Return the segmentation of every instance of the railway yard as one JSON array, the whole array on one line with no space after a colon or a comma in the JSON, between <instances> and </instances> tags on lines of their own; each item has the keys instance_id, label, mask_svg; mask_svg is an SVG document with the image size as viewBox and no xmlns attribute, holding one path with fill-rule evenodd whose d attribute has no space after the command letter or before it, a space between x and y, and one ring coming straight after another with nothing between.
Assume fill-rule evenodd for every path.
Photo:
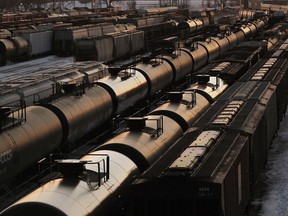
<instances>
[{"instance_id":1,"label":"railway yard","mask_svg":"<svg viewBox=\"0 0 288 216\"><path fill-rule=\"evenodd\" d=\"M220 12L212 9L197 11L166 7L120 13L99 15L82 11L80 15L62 18L39 17L33 20L23 17L1 17L0 46L0 216L35 215L75 216L94 215L153 216L160 215L221 216L270 215L280 205L279 215L285 215L284 201L288 199L284 193L278 198L279 188L271 186L277 175L278 153L286 154L286 109L288 102L288 26L286 14L281 9L269 10L228 10ZM286 188L285 175L279 184ZM31 30L31 21L35 26Z\"/></svg>"}]
</instances>

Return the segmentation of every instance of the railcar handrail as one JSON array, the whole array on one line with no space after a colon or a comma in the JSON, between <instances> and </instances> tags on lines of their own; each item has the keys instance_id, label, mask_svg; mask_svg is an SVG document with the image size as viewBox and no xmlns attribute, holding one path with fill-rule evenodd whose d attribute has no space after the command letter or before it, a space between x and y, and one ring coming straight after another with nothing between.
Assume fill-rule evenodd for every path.
<instances>
[{"instance_id":1,"label":"railcar handrail","mask_svg":"<svg viewBox=\"0 0 288 216\"><path fill-rule=\"evenodd\" d=\"M55 160L55 161L58 165L59 170L61 174L62 174L64 178L80 178L85 181L91 190L93 190L97 189L104 183L108 181L110 176L109 177L110 168L109 170L110 163L110 159L109 155L105 154L95 154L91 153L93 154L88 154L88 156L95 156L95 159L93 158L87 160L83 159L67 159ZM93 164L97 167L93 167L93 169L87 169L86 165ZM103 158L97 161L97 157L105 157ZM93 185L92 182L97 182L97 184Z\"/></svg>"}]
</instances>

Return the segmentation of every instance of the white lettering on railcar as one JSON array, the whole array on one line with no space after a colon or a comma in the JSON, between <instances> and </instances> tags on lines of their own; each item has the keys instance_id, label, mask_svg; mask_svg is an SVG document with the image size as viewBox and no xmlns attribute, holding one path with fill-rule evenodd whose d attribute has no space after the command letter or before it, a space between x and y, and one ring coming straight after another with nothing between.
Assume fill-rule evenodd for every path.
<instances>
[{"instance_id":1,"label":"white lettering on railcar","mask_svg":"<svg viewBox=\"0 0 288 216\"><path fill-rule=\"evenodd\" d=\"M10 149L0 154L0 164L2 164L6 163L11 160L12 160L13 156L12 150Z\"/></svg>"}]
</instances>

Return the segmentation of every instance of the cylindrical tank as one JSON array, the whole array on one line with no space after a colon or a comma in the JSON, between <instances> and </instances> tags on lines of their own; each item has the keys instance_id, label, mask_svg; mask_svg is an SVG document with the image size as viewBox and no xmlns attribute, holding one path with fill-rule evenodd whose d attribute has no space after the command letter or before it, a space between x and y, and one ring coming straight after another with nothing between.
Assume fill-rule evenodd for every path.
<instances>
[{"instance_id":1,"label":"cylindrical tank","mask_svg":"<svg viewBox=\"0 0 288 216\"><path fill-rule=\"evenodd\" d=\"M220 48L218 43L214 40L211 39L211 38L204 41L200 41L196 43L198 43L198 47L200 46L204 47L207 51L208 55L208 62L209 62L214 59L220 55Z\"/></svg>"},{"instance_id":2,"label":"cylindrical tank","mask_svg":"<svg viewBox=\"0 0 288 216\"><path fill-rule=\"evenodd\" d=\"M203 27L203 21L199 19L194 19L195 24L196 22L196 27L197 31L202 29Z\"/></svg>"},{"instance_id":3,"label":"cylindrical tank","mask_svg":"<svg viewBox=\"0 0 288 216\"><path fill-rule=\"evenodd\" d=\"M239 31L235 32L235 34L237 38L237 44L238 44L242 43L245 39L245 35L243 31L241 30L237 30Z\"/></svg>"},{"instance_id":4,"label":"cylindrical tank","mask_svg":"<svg viewBox=\"0 0 288 216\"><path fill-rule=\"evenodd\" d=\"M194 43L193 42L192 47L193 45L191 53L193 60L193 71L195 71L206 64L208 61L208 50L203 46L197 44L199 43Z\"/></svg>"},{"instance_id":5,"label":"cylindrical tank","mask_svg":"<svg viewBox=\"0 0 288 216\"><path fill-rule=\"evenodd\" d=\"M51 104L47 104L43 105L48 107L56 113L64 126L64 141L68 140L72 146L80 137L85 135L93 129L97 128L111 117L113 110L112 98L109 93L103 88L99 86L94 87L86 90L85 95L79 96L70 96L66 98L62 98L56 101Z\"/></svg>"},{"instance_id":6,"label":"cylindrical tank","mask_svg":"<svg viewBox=\"0 0 288 216\"><path fill-rule=\"evenodd\" d=\"M257 20L253 22L256 26L257 28L258 33L260 30L264 29L265 25L266 25L264 21L262 20Z\"/></svg>"},{"instance_id":7,"label":"cylindrical tank","mask_svg":"<svg viewBox=\"0 0 288 216\"><path fill-rule=\"evenodd\" d=\"M219 55L223 54L224 53L229 50L229 42L227 38L226 37L220 38L216 37L212 37L211 40L214 40L219 46Z\"/></svg>"},{"instance_id":8,"label":"cylindrical tank","mask_svg":"<svg viewBox=\"0 0 288 216\"><path fill-rule=\"evenodd\" d=\"M20 37L14 37L11 39L15 45L17 52L17 54L15 55L20 56L26 54L28 51L28 43L24 38Z\"/></svg>"},{"instance_id":9,"label":"cylindrical tank","mask_svg":"<svg viewBox=\"0 0 288 216\"><path fill-rule=\"evenodd\" d=\"M186 90L189 91L195 91L200 94L204 96L210 103L212 103L229 87L227 83L220 78L219 77L211 76L210 75L208 83L204 84L198 81L197 83L191 86Z\"/></svg>"},{"instance_id":10,"label":"cylindrical tank","mask_svg":"<svg viewBox=\"0 0 288 216\"><path fill-rule=\"evenodd\" d=\"M163 115L162 133L158 137L153 137L151 133L151 129L159 130L162 128L157 128L157 119L161 119L161 116L155 115L151 116L149 115L144 117L146 119L146 126L141 130L135 129L137 130L131 129L118 135L102 145L96 149L113 150L126 155L134 161L141 171L145 170L163 154L169 147L175 143L177 139L182 136L183 132L179 124L170 118Z\"/></svg>"},{"instance_id":11,"label":"cylindrical tank","mask_svg":"<svg viewBox=\"0 0 288 216\"><path fill-rule=\"evenodd\" d=\"M137 64L133 69L137 70L138 71L144 75L147 80L148 86L148 94L152 95L161 90L168 87L171 83L173 79L173 71L170 65L167 61L165 61L158 59L151 59L153 60L148 60L142 63Z\"/></svg>"},{"instance_id":12,"label":"cylindrical tank","mask_svg":"<svg viewBox=\"0 0 288 216\"><path fill-rule=\"evenodd\" d=\"M132 69L126 69L128 70L123 70L118 73L118 75L113 75L99 80L96 84L101 86L109 92L113 100L114 110L117 114L132 106L138 101L142 99L147 95L148 91L148 86L147 81L144 75L139 72Z\"/></svg>"},{"instance_id":13,"label":"cylindrical tank","mask_svg":"<svg viewBox=\"0 0 288 216\"><path fill-rule=\"evenodd\" d=\"M84 165L87 173L87 180L82 178L59 178L51 181L45 184L30 194L20 200L2 212L1 215L6 216L11 215L15 216L26 215L34 216L38 215L49 216L62 216L67 215L71 216L104 215L108 211L112 211L111 215L113 215L113 209L111 209L111 204L120 193L122 189L128 186L139 172L137 166L125 155L112 151L96 151L82 158L83 161L92 161ZM109 155L109 180L100 179L103 183L98 187L97 177L98 171L98 166L101 161L105 160L105 155ZM101 165L101 170L103 173L103 168ZM88 184L89 181L91 185Z\"/></svg>"},{"instance_id":14,"label":"cylindrical tank","mask_svg":"<svg viewBox=\"0 0 288 216\"><path fill-rule=\"evenodd\" d=\"M197 25L195 21L193 20L189 20L180 22L179 23L177 26L177 27L179 31L184 31L189 30L189 33L195 32L197 29Z\"/></svg>"},{"instance_id":15,"label":"cylindrical tank","mask_svg":"<svg viewBox=\"0 0 288 216\"><path fill-rule=\"evenodd\" d=\"M242 18L243 18L243 10L239 10L239 17Z\"/></svg>"},{"instance_id":16,"label":"cylindrical tank","mask_svg":"<svg viewBox=\"0 0 288 216\"><path fill-rule=\"evenodd\" d=\"M6 29L0 29L0 39L7 39L12 37L12 35L11 31L10 31Z\"/></svg>"},{"instance_id":17,"label":"cylindrical tank","mask_svg":"<svg viewBox=\"0 0 288 216\"><path fill-rule=\"evenodd\" d=\"M225 37L228 39L229 43L229 49L231 49L235 47L236 45L237 47L237 37L232 31L230 34Z\"/></svg>"},{"instance_id":18,"label":"cylindrical tank","mask_svg":"<svg viewBox=\"0 0 288 216\"><path fill-rule=\"evenodd\" d=\"M17 51L15 46L13 42L9 39L0 39L0 54L5 56L6 60L8 60L16 57Z\"/></svg>"},{"instance_id":19,"label":"cylindrical tank","mask_svg":"<svg viewBox=\"0 0 288 216\"><path fill-rule=\"evenodd\" d=\"M193 94L195 93L192 92L181 92L175 94L181 94L180 100L171 100L165 103L154 110L148 115L164 115L168 116L178 122L179 126L180 124L182 128L185 132L189 126L190 125L197 120L200 115L208 108L210 104L209 102L205 97L198 93Z\"/></svg>"},{"instance_id":20,"label":"cylindrical tank","mask_svg":"<svg viewBox=\"0 0 288 216\"><path fill-rule=\"evenodd\" d=\"M40 106L29 106L26 111L26 121L0 133L1 147L0 158L1 162L0 171L0 183L18 174L31 165L57 149L61 143L62 135L62 126L60 121L56 115L48 109Z\"/></svg>"},{"instance_id":21,"label":"cylindrical tank","mask_svg":"<svg viewBox=\"0 0 288 216\"><path fill-rule=\"evenodd\" d=\"M254 16L256 12L252 10L249 10L247 14L247 19L254 19Z\"/></svg>"},{"instance_id":22,"label":"cylindrical tank","mask_svg":"<svg viewBox=\"0 0 288 216\"><path fill-rule=\"evenodd\" d=\"M193 66L193 60L191 54L188 53L183 51L184 50L177 50L171 55L165 55L161 58L169 63L173 69L174 76L173 81L173 82L177 82L184 78L185 78L186 75L192 72Z\"/></svg>"},{"instance_id":23,"label":"cylindrical tank","mask_svg":"<svg viewBox=\"0 0 288 216\"><path fill-rule=\"evenodd\" d=\"M246 20L253 19L253 17L255 13L254 11L250 10L241 10L239 15L241 15L239 16L243 18L241 19L248 19Z\"/></svg>"},{"instance_id":24,"label":"cylindrical tank","mask_svg":"<svg viewBox=\"0 0 288 216\"><path fill-rule=\"evenodd\" d=\"M251 29L247 26L242 26L240 29L241 32L242 30L244 34L246 39L252 36L252 34Z\"/></svg>"},{"instance_id":25,"label":"cylindrical tank","mask_svg":"<svg viewBox=\"0 0 288 216\"><path fill-rule=\"evenodd\" d=\"M257 32L257 27L254 23L250 23L246 26L250 29L251 35L252 36L254 36Z\"/></svg>"},{"instance_id":26,"label":"cylindrical tank","mask_svg":"<svg viewBox=\"0 0 288 216\"><path fill-rule=\"evenodd\" d=\"M272 37L274 38L269 38L267 41L267 50L271 50L274 46L279 40L277 37Z\"/></svg>"}]
</instances>

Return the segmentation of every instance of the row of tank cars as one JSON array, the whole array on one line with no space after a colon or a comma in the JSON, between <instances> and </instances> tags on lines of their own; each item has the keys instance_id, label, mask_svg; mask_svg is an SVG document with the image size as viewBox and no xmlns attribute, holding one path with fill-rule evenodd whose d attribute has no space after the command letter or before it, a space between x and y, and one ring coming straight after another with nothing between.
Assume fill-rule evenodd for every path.
<instances>
[{"instance_id":1,"label":"row of tank cars","mask_svg":"<svg viewBox=\"0 0 288 216\"><path fill-rule=\"evenodd\" d=\"M272 51L253 66L208 108L205 113L193 123L182 138L178 141L152 166L133 183L128 193L131 215L172 215L176 213L183 215L248 215L249 205L260 174L267 158L267 152L281 120L286 110L287 102L287 40L276 46ZM162 110L173 110L173 106L180 106L180 99L176 100L170 100ZM222 69L208 68L209 73L208 77L222 76ZM226 59L218 66L229 63Z\"/></svg>"},{"instance_id":2,"label":"row of tank cars","mask_svg":"<svg viewBox=\"0 0 288 216\"><path fill-rule=\"evenodd\" d=\"M206 41L193 42L190 47L177 49L172 55L161 55L151 59L147 59L128 68L118 70L111 68L111 76L100 79L82 95L63 97L48 104L44 103L27 107L25 111L26 120L2 131L0 135L3 141L1 147L1 182L6 183L29 166L59 149L68 145L73 146L78 138L100 126L105 122L137 103L151 97L190 75L197 70L229 50L231 56L238 52L243 59L242 68L250 67L257 57L268 48L267 42L250 42L249 45L236 47L244 41L252 37L265 27L265 20L258 20L236 32L232 32L220 38L216 37ZM176 141L184 135L192 123L197 120L223 92L230 92L229 84L219 75L211 79L207 84L207 76L203 76L183 94L183 104L176 103L182 98L182 93L171 93L174 97L169 105L165 104L144 117L127 118L130 129L123 130L116 136L79 160L73 159L57 160L62 176L49 182L3 211L0 215L16 215L21 214L40 215L89 215L98 213L105 215L107 210L114 210L112 203L114 199L120 198L119 194L134 180L136 176L140 177L149 166L160 160L167 150L172 149ZM150 216L150 204L156 204L153 193L146 197L153 199L141 203L146 207L143 212ZM232 69L241 67L238 55L233 60ZM216 68L220 70L229 67L229 61L225 60ZM134 209L138 206L138 197L135 197L135 205L128 209ZM10 122L15 119L11 116L6 116L5 121ZM175 206L171 198L171 204L167 203L166 207ZM272 38L282 38L277 32ZM227 77L239 74L236 70ZM192 206L187 202L182 202L183 206ZM184 200L177 197L177 204ZM241 73L245 73L245 69L241 69ZM284 28L283 35L287 32ZM174 157L165 157L170 159Z\"/></svg>"},{"instance_id":3,"label":"row of tank cars","mask_svg":"<svg viewBox=\"0 0 288 216\"><path fill-rule=\"evenodd\" d=\"M27 106L29 106L44 100L49 100L50 96L51 98L60 97L71 92L75 86L88 86L92 84L100 78L99 73L102 77L107 75L107 67L101 63L90 63L84 62L82 63L76 63L71 66L66 66L44 70L41 70L27 78L21 76L14 79L7 80L3 83L1 83L1 107L13 106L17 105L21 107L21 102ZM264 27L266 21L255 21L255 24L250 24L234 33L228 32L225 40L220 38L215 37L210 40L198 41L195 45L195 49L201 50L201 55L205 55L205 47L209 44L209 55L206 59L202 60L206 63L220 54L216 51L221 47L221 54L231 46L232 47L241 42L246 37L248 38L256 33L257 29L260 29ZM181 25L185 24L186 27L181 29L187 29L192 32L196 31L192 24L190 29L187 23L182 23ZM193 70L198 69L203 63L202 61L197 62L196 60ZM273 44L273 40L277 40L276 36L275 38L269 40L269 44Z\"/></svg>"},{"instance_id":4,"label":"row of tank cars","mask_svg":"<svg viewBox=\"0 0 288 216\"><path fill-rule=\"evenodd\" d=\"M189 18L189 12L185 16L177 15L178 11L169 7L161 10L152 10L148 11L146 17L141 14L136 16L126 15L107 17L91 17L85 24L77 25L73 22L61 22L35 25L24 27L10 28L10 36L8 30L3 29L0 33L0 59L3 66L7 61L20 59L52 53L61 56L68 56L74 54L77 61L82 60L86 60L109 61L126 57L140 53L140 52L151 48L151 41L161 38L178 34L178 22ZM206 13L202 13L202 17L198 19L188 20L190 23L190 32L192 32L192 26L194 32L201 30L205 26L212 22L214 14L209 11L209 18ZM171 20L171 16L178 21ZM180 29L182 33L185 29ZM89 56L89 52L94 53Z\"/></svg>"}]
</instances>

